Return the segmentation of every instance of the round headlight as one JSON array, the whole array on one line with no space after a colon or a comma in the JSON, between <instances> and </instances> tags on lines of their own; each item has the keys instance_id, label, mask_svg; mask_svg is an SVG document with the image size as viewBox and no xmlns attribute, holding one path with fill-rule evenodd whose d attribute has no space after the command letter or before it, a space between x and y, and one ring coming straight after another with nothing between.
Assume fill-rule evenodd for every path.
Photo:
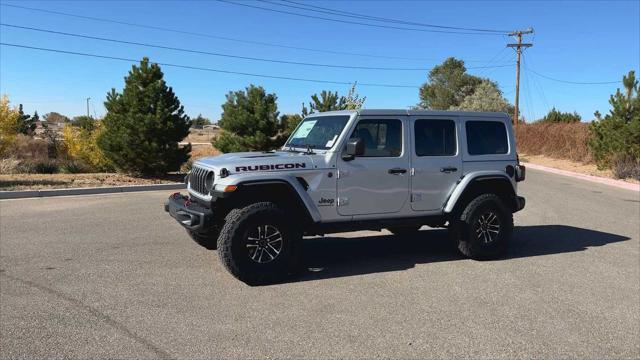
<instances>
[{"instance_id":1,"label":"round headlight","mask_svg":"<svg viewBox=\"0 0 640 360\"><path fill-rule=\"evenodd\" d=\"M214 184L214 173L213 171L209 171L206 176L205 179L205 186L208 191L212 191Z\"/></svg>"}]
</instances>

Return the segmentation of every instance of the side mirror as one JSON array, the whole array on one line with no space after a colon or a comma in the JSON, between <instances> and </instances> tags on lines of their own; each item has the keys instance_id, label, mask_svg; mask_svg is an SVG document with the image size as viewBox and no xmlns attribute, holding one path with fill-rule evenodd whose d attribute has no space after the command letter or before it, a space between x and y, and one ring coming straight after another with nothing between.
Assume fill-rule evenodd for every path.
<instances>
[{"instance_id":1,"label":"side mirror","mask_svg":"<svg viewBox=\"0 0 640 360\"><path fill-rule=\"evenodd\" d=\"M342 157L344 161L349 161L353 160L357 156L362 156L364 153L364 142L359 138L352 138L348 140L346 147L346 152Z\"/></svg>"}]
</instances>

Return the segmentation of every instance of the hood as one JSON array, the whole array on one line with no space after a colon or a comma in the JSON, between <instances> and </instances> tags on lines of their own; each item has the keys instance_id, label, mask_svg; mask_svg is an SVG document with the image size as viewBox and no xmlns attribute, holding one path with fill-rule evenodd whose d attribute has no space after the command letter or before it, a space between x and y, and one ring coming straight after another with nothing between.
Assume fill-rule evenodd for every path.
<instances>
[{"instance_id":1,"label":"hood","mask_svg":"<svg viewBox=\"0 0 640 360\"><path fill-rule=\"evenodd\" d=\"M310 169L314 168L313 155L308 155L299 153L280 151L270 153L260 152L244 152L223 154L218 156L202 158L195 161L194 165L199 165L204 167L218 169L225 168L231 173L251 172L260 171L276 171Z\"/></svg>"}]
</instances>

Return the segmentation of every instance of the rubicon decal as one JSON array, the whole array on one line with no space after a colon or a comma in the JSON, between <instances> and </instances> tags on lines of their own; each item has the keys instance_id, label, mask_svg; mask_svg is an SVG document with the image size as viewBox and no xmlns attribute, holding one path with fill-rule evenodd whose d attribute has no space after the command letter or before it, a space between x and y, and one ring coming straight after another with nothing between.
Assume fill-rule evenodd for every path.
<instances>
[{"instance_id":1,"label":"rubicon decal","mask_svg":"<svg viewBox=\"0 0 640 360\"><path fill-rule=\"evenodd\" d=\"M285 163L283 164L277 164L261 165L239 166L235 167L236 172L251 171L259 171L278 170L291 169L306 168L306 163Z\"/></svg>"}]
</instances>

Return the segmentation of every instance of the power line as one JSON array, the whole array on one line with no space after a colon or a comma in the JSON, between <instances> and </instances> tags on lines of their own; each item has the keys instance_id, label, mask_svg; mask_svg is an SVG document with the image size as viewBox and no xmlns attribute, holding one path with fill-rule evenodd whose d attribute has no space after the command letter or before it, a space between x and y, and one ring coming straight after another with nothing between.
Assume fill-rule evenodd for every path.
<instances>
[{"instance_id":1,"label":"power line","mask_svg":"<svg viewBox=\"0 0 640 360\"><path fill-rule=\"evenodd\" d=\"M233 71L209 68L185 65L171 63L153 62L159 65L178 68L212 72L247 76L265 78L296 81L316 83L334 84L341 85L352 85L352 82L337 81L281 76L269 75L253 73ZM114 60L138 63L140 60L104 55L78 52L56 49L31 46L25 45L0 42L0 46L5 46L28 49L35 50L81 56ZM358 82L358 85L375 87L398 88L419 88L419 86L398 84L372 83L366 83Z\"/></svg>"},{"instance_id":2,"label":"power line","mask_svg":"<svg viewBox=\"0 0 640 360\"><path fill-rule=\"evenodd\" d=\"M86 39L103 41L123 44L140 46L168 50L191 53L221 57L233 58L246 60L295 65L332 68L367 70L396 71L426 71L431 69L425 68L408 68L386 67L374 67L347 65L340 65L316 63L299 62L284 60L260 58L221 53L190 49L173 47L169 46L121 40L110 38L64 32L48 29L38 28L4 23L0 23L1 26L60 35ZM512 65L510 64L488 66L470 67L470 69L479 68L486 69L484 68L504 67Z\"/></svg>"},{"instance_id":3,"label":"power line","mask_svg":"<svg viewBox=\"0 0 640 360\"><path fill-rule=\"evenodd\" d=\"M410 28L404 27L387 25L375 24L354 21L337 19L307 14L303 14L284 10L281 10L242 3L224 0L216 0L219 2L267 11L292 15L300 17L316 19L334 22L352 24L380 28L409 31L443 33L453 34L474 35L494 35L500 36L505 35L502 33L492 33L472 32L452 31L425 29Z\"/></svg>"},{"instance_id":4,"label":"power line","mask_svg":"<svg viewBox=\"0 0 640 360\"><path fill-rule=\"evenodd\" d=\"M527 78L529 78L533 79L533 83L536 88L541 96L542 99L545 105L545 110L549 110L550 108L549 104L546 97L543 86L540 83L537 77L533 76L531 76ZM523 55L523 66L525 69L526 73L530 72L527 67L527 63L529 62L529 58Z\"/></svg>"},{"instance_id":5,"label":"power line","mask_svg":"<svg viewBox=\"0 0 640 360\"><path fill-rule=\"evenodd\" d=\"M620 83L620 81L616 81L596 82L581 82L565 80L555 78L544 75L532 69L525 66L526 69L532 73L538 76L549 80L558 82L563 83L581 85L598 85L611 84Z\"/></svg>"},{"instance_id":6,"label":"power line","mask_svg":"<svg viewBox=\"0 0 640 360\"><path fill-rule=\"evenodd\" d=\"M1 26L9 27L47 33L73 37L117 43L155 48L183 52L214 56L240 59L265 62L320 67L355 69L370 70L401 71L424 71L428 68L405 68L383 67L372 67L344 65L337 65L317 63L298 62L292 61L244 56L190 49L173 47L169 46L129 41L81 34L64 32L47 29L0 23Z\"/></svg>"},{"instance_id":7,"label":"power line","mask_svg":"<svg viewBox=\"0 0 640 360\"><path fill-rule=\"evenodd\" d=\"M89 16L75 14L52 10L43 9L11 4L0 3L0 6L8 7L56 15L76 18L107 23L111 23L134 27L176 33L186 35L201 37L248 44L280 48L338 55L343 55L374 58L406 60L421 61L427 61L440 60L433 58L404 57L398 56L370 54L364 53L340 51L287 45L265 42L234 38L215 35L210 34L156 26L129 22L112 19ZM478 60L467 60L467 62L485 62Z\"/></svg>"},{"instance_id":8,"label":"power line","mask_svg":"<svg viewBox=\"0 0 640 360\"><path fill-rule=\"evenodd\" d=\"M487 32L507 34L511 31L505 30L485 29L460 27L439 25L401 20L397 19L373 16L353 12L331 9L322 7L299 2L288 0L281 0L281 2L288 3L294 5L288 5L268 0L257 0L259 1L277 5L291 7L304 10L355 18L364 19L382 22L388 22L416 26L430 27L444 29L470 31Z\"/></svg>"}]
</instances>

